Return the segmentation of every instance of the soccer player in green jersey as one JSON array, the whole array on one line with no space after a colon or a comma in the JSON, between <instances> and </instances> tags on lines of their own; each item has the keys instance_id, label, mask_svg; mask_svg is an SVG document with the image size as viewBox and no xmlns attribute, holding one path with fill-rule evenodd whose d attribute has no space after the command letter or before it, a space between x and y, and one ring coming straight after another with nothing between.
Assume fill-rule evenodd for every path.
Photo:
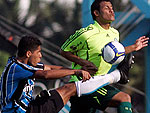
<instances>
[{"instance_id":1,"label":"soccer player in green jersey","mask_svg":"<svg viewBox=\"0 0 150 113\"><path fill-rule=\"evenodd\" d=\"M119 42L119 32L115 29L110 26L111 22L115 20L115 15L113 9L112 4L110 0L95 0L92 5L91 8L91 13L95 24L91 24L85 28L81 28L81 29L76 31L75 34L71 35L66 42L62 45L60 53L63 56L69 60L73 62L72 67L74 69L83 69L88 71L92 76L107 74L110 69L112 65L105 62L103 59L101 54L102 54L101 50L107 43L111 41L118 40ZM118 112L121 113L130 113L132 112L131 107L131 97L127 94L111 86L108 85L104 87L99 89L92 94L88 95L89 96L73 97L71 99L71 113L86 113L90 112L91 113L92 108L93 109L93 113L96 109L104 110L109 106L118 108ZM136 40L135 44L125 47L125 52L126 54L130 53L134 51L137 51L148 45L147 43L148 43L149 38L143 36ZM73 75L71 78L70 82L72 82L80 80L82 78L75 76L77 75Z\"/></svg>"}]
</instances>

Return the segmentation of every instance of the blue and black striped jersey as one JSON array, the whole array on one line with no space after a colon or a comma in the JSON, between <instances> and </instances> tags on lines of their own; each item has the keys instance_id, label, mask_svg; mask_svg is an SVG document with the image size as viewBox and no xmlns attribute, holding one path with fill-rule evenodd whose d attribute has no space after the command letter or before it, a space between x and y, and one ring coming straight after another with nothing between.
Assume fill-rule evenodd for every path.
<instances>
[{"instance_id":1,"label":"blue and black striped jersey","mask_svg":"<svg viewBox=\"0 0 150 113\"><path fill-rule=\"evenodd\" d=\"M15 57L10 57L12 58L9 58L8 62L1 76L1 99L2 111L8 113L16 112L19 113L21 112L22 113L26 112L28 106L30 102L33 98L32 94L33 92L34 84L34 80L32 77L34 74L36 70L40 70L44 68L43 64L39 64L37 68L35 68L26 64L24 64L16 60Z\"/></svg>"}]
</instances>

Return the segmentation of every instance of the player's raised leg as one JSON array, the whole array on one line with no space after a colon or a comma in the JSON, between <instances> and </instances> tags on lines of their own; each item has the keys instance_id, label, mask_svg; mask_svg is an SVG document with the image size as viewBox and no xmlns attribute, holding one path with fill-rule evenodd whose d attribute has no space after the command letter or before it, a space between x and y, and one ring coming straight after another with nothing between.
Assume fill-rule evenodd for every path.
<instances>
[{"instance_id":1,"label":"player's raised leg","mask_svg":"<svg viewBox=\"0 0 150 113\"><path fill-rule=\"evenodd\" d=\"M117 69L109 74L107 74L103 76L95 76L93 77L89 80L85 82L79 81L75 82L76 84L77 91L77 95L80 97L81 95L85 95L90 94L100 88L109 84L118 82L124 84L128 82L129 80L129 69L130 69L133 62L133 56L134 55L131 54L127 55L123 61L118 65Z\"/></svg>"},{"instance_id":2,"label":"player's raised leg","mask_svg":"<svg viewBox=\"0 0 150 113\"><path fill-rule=\"evenodd\" d=\"M64 104L64 105L69 101L70 97L75 95L77 94L78 96L85 95L89 94L93 92L97 89L102 87L108 84L119 82L124 83L123 81L128 81L129 71L130 67L131 69L132 59L132 55L129 55L129 56L125 58L123 62L122 62L118 65L117 69L109 74L107 74L103 76L96 76L85 82L80 81L73 83L65 84L65 85L61 87L56 89L59 94L61 97ZM61 109L61 108L62 107L58 108Z\"/></svg>"}]
</instances>

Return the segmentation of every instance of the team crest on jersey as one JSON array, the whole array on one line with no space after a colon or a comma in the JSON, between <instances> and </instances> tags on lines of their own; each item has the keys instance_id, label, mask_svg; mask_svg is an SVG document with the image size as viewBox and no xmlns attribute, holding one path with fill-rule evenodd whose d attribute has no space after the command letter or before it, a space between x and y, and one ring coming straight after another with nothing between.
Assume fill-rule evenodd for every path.
<instances>
[{"instance_id":1,"label":"team crest on jersey","mask_svg":"<svg viewBox=\"0 0 150 113\"><path fill-rule=\"evenodd\" d=\"M114 41L118 41L117 38L114 38Z\"/></svg>"}]
</instances>

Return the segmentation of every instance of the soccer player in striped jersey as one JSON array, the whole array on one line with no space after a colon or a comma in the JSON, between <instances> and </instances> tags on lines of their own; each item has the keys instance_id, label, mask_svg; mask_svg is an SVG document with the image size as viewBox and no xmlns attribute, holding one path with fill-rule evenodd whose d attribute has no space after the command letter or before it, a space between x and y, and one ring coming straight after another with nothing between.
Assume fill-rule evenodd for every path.
<instances>
[{"instance_id":1,"label":"soccer player in striped jersey","mask_svg":"<svg viewBox=\"0 0 150 113\"><path fill-rule=\"evenodd\" d=\"M42 54L41 53L41 42L37 38L30 36L23 36L18 45L18 50L17 57L13 57L9 58L8 62L2 74L1 79L1 97L2 113L47 113L45 112L52 113L58 113L65 104L67 103L71 96L77 95L80 96L89 94L93 92L101 87L105 86L105 85L117 82L127 82L128 78L128 73L131 66L132 59L132 55L126 60L120 64L116 70L104 76L99 76L91 78L91 75L86 71L82 70L78 70L66 69L61 66L45 65L41 63ZM55 79L63 77L68 75L72 75L74 74L83 77L83 81L79 81L74 83L70 83L66 84L63 86L53 90L43 91L34 99L32 93L33 93L35 77L37 79Z\"/></svg>"}]
</instances>

